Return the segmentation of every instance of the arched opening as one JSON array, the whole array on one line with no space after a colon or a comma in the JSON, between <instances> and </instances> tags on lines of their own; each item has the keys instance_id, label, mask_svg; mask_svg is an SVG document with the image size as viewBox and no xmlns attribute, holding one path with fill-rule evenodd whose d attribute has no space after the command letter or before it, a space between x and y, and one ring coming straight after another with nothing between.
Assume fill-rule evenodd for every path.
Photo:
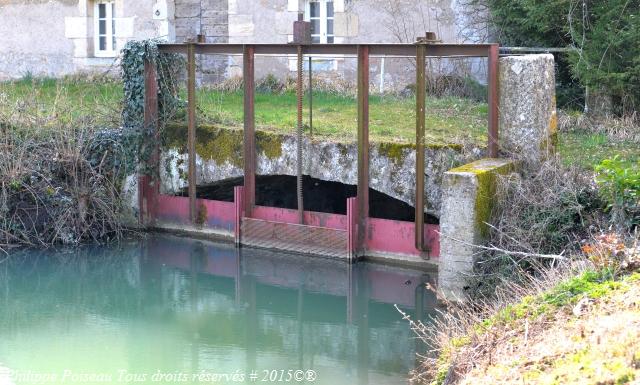
<instances>
[{"instance_id":1,"label":"arched opening","mask_svg":"<svg viewBox=\"0 0 640 385\"><path fill-rule=\"evenodd\" d=\"M356 196L356 186L337 182L325 181L307 176L303 177L303 194L305 210L319 212L339 214L346 214L346 201L348 197ZM256 180L256 204L262 206L296 209L296 177L285 175L257 175ZM414 222L415 215L413 206L373 189L370 189L370 217L395 220ZM197 198L232 202L233 198L233 187L243 184L243 177L228 179L197 187ZM439 223L438 218L425 213L425 223L435 224ZM185 196L189 193L185 187L179 195Z\"/></svg>"}]
</instances>

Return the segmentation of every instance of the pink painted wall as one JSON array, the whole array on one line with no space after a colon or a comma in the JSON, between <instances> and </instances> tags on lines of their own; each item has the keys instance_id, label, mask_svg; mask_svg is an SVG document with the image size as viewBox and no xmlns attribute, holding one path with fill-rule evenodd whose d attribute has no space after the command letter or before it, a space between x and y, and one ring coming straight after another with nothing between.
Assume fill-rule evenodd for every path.
<instances>
[{"instance_id":1,"label":"pink painted wall","mask_svg":"<svg viewBox=\"0 0 640 385\"><path fill-rule=\"evenodd\" d=\"M233 202L229 202L201 199L196 199L196 207L205 207L207 213L204 225L206 228L223 230L233 232L235 228L235 206ZM180 225L190 225L189 198L185 197L172 196L160 194L158 197L158 205L156 211L156 220L161 223Z\"/></svg>"},{"instance_id":2,"label":"pink painted wall","mask_svg":"<svg viewBox=\"0 0 640 385\"><path fill-rule=\"evenodd\" d=\"M347 230L347 215L304 211L305 224L311 226L333 228L331 229ZM259 206L255 206L253 213L252 218L284 223L298 223L298 214L297 210Z\"/></svg>"},{"instance_id":3,"label":"pink painted wall","mask_svg":"<svg viewBox=\"0 0 640 385\"><path fill-rule=\"evenodd\" d=\"M415 247L415 223L409 222L372 218L367 218L367 233L365 238L367 250L383 253L385 252L419 256L420 252ZM439 225L434 225L426 224L424 233L426 242L425 243L431 247L429 254L430 257L436 258L440 256Z\"/></svg>"}]
</instances>

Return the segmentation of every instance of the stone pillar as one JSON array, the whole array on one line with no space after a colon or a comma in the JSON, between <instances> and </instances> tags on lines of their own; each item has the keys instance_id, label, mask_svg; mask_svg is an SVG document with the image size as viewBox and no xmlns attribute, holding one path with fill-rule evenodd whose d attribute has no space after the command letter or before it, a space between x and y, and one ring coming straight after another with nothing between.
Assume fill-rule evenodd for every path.
<instances>
[{"instance_id":1,"label":"stone pillar","mask_svg":"<svg viewBox=\"0 0 640 385\"><path fill-rule=\"evenodd\" d=\"M538 163L554 152L557 141L557 124L555 86L555 71L553 54L537 54L535 55L507 56L499 59L499 91L500 97L499 126L500 150L509 157L522 160L529 163Z\"/></svg>"},{"instance_id":2,"label":"stone pillar","mask_svg":"<svg viewBox=\"0 0 640 385\"><path fill-rule=\"evenodd\" d=\"M488 237L489 229L485 222L489 221L493 205L497 175L509 173L515 164L509 159L492 159L486 158L448 171L444 174L443 183L442 212L440 220L440 262L438 274L438 288L447 298L464 300L466 280L473 271L474 257L479 250L473 245L483 245Z\"/></svg>"}]
</instances>

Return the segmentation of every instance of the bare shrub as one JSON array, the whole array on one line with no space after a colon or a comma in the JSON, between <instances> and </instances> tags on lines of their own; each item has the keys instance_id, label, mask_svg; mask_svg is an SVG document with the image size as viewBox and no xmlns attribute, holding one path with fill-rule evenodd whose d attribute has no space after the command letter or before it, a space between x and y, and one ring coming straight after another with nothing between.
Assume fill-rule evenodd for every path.
<instances>
[{"instance_id":1,"label":"bare shrub","mask_svg":"<svg viewBox=\"0 0 640 385\"><path fill-rule=\"evenodd\" d=\"M446 310L440 310L437 315L426 323L420 320L413 320L398 308L397 309L409 323L412 331L418 339L428 347L427 353L419 356L420 363L410 374L410 381L414 384L456 384L473 368L490 365L499 347L510 343L516 334L534 335L544 328L547 321L546 317L523 317L512 322L501 322L498 315L514 304L542 294L551 287L589 268L591 264L582 261L567 261L554 268L541 268L531 275L525 276L520 282L506 281L495 287L495 294L490 298L478 298L473 301L465 302L452 301L439 296Z\"/></svg>"},{"instance_id":2,"label":"bare shrub","mask_svg":"<svg viewBox=\"0 0 640 385\"><path fill-rule=\"evenodd\" d=\"M640 142L640 115L636 112L631 113L621 117L609 116L603 117L583 114L569 113L560 110L558 116L558 127L561 132L586 132L604 134L609 138L613 140Z\"/></svg>"},{"instance_id":3,"label":"bare shrub","mask_svg":"<svg viewBox=\"0 0 640 385\"><path fill-rule=\"evenodd\" d=\"M581 241L590 238L590 234L600 228L604 222L601 211L602 204L599 200L591 175L576 167L566 167L555 157L536 166L524 166L522 172L499 177L496 189L497 203L493 210L489 235L489 248L479 249L473 275L469 280L470 291L472 298L493 296L495 286L507 281L524 282L536 271L547 267L552 267L562 259L579 253ZM550 255L543 259L541 255Z\"/></svg>"},{"instance_id":4,"label":"bare shrub","mask_svg":"<svg viewBox=\"0 0 640 385\"><path fill-rule=\"evenodd\" d=\"M123 203L120 193L125 174L130 171L136 161L126 147L125 133L120 129L105 129L96 127L107 123L110 116L118 121L120 112L96 109L88 102L86 108L67 104L62 94L70 91L62 87L57 87L56 98L45 103L35 86L31 92L21 97L11 104L7 102L0 109L0 246L9 247L20 245L37 246L49 246L57 243L74 244L84 241L101 241L122 237L125 231L122 223ZM101 100L93 100L97 106Z\"/></svg>"}]
</instances>

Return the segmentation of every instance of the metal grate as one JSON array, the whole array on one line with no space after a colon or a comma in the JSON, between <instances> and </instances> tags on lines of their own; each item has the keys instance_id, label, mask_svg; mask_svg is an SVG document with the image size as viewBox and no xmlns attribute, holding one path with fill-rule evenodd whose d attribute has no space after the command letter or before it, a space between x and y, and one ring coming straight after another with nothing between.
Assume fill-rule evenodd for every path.
<instances>
[{"instance_id":1,"label":"metal grate","mask_svg":"<svg viewBox=\"0 0 640 385\"><path fill-rule=\"evenodd\" d=\"M243 218L241 228L241 243L245 245L263 248L285 250L298 253L318 255L339 258L348 258L348 232L343 230L295 224L276 222L247 218Z\"/></svg>"}]
</instances>

